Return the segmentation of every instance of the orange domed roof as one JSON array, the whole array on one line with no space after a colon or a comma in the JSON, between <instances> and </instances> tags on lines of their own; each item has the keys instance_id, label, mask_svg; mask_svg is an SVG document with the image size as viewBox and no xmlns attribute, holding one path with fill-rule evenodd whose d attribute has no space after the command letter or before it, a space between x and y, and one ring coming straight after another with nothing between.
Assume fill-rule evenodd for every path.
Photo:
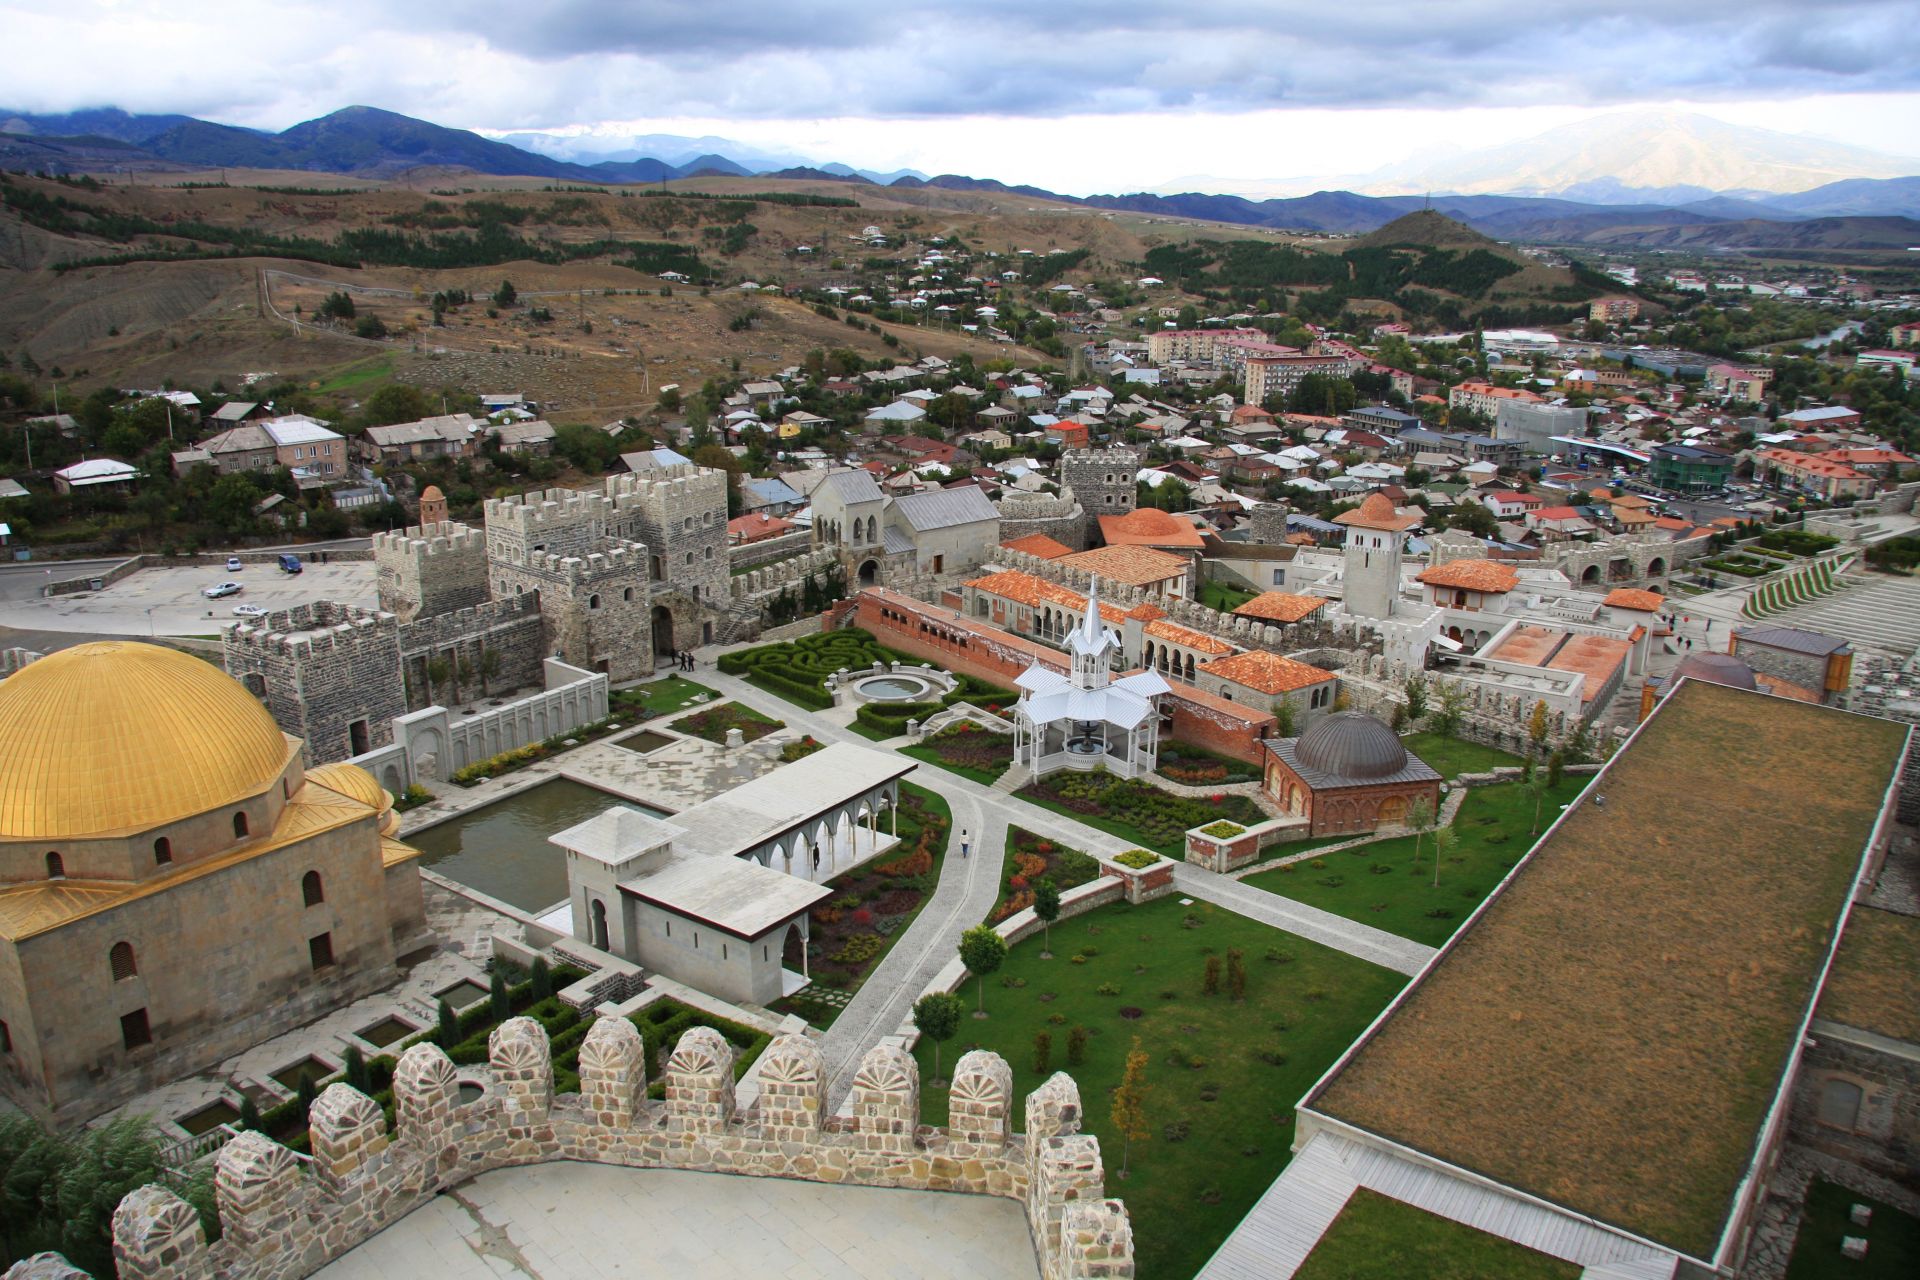
<instances>
[{"instance_id":1,"label":"orange domed roof","mask_svg":"<svg viewBox=\"0 0 1920 1280\"><path fill-rule=\"evenodd\" d=\"M437 484L429 484L421 493L421 501L433 501L444 500L444 494Z\"/></svg>"},{"instance_id":2,"label":"orange domed roof","mask_svg":"<svg viewBox=\"0 0 1920 1280\"><path fill-rule=\"evenodd\" d=\"M0 838L54 839L109 835L148 829L237 802L265 790L281 773L299 744L282 733L266 709L240 683L206 660L156 645L117 641L82 644L39 659L0 683Z\"/></svg>"}]
</instances>

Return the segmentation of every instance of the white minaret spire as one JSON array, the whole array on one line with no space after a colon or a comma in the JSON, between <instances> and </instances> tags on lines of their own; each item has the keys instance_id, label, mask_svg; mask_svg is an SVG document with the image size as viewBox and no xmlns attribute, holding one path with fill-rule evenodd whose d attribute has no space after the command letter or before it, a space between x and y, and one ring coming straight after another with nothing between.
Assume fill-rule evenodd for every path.
<instances>
[{"instance_id":1,"label":"white minaret spire","mask_svg":"<svg viewBox=\"0 0 1920 1280\"><path fill-rule=\"evenodd\" d=\"M1119 639L1113 631L1105 626L1101 618L1097 593L1098 582L1097 575L1090 580L1086 613L1081 623L1068 638L1068 648L1072 658L1072 684L1079 689L1093 689L1105 687L1110 681L1108 650L1119 646Z\"/></svg>"}]
</instances>

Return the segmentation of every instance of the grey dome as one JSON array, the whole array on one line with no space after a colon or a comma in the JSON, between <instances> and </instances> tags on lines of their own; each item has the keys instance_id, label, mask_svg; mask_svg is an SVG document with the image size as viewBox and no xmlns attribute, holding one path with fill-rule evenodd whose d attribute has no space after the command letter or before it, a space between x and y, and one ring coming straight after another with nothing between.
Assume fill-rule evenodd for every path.
<instances>
[{"instance_id":1,"label":"grey dome","mask_svg":"<svg viewBox=\"0 0 1920 1280\"><path fill-rule=\"evenodd\" d=\"M1758 685L1752 668L1733 655L1722 653L1697 653L1686 657L1674 670L1667 680L1666 688L1671 689L1684 677L1745 690L1758 690Z\"/></svg>"},{"instance_id":2,"label":"grey dome","mask_svg":"<svg viewBox=\"0 0 1920 1280\"><path fill-rule=\"evenodd\" d=\"M1293 750L1297 761L1323 773L1353 778L1372 778L1390 775L1406 767L1408 754L1400 739L1387 724L1372 716L1359 712L1344 712L1327 716L1300 739Z\"/></svg>"}]
</instances>

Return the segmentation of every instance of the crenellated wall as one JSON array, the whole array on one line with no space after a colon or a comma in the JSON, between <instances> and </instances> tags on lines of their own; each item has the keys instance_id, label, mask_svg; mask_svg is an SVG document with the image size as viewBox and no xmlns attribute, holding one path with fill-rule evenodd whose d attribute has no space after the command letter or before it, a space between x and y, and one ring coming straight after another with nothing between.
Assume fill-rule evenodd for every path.
<instances>
[{"instance_id":1,"label":"crenellated wall","mask_svg":"<svg viewBox=\"0 0 1920 1280\"><path fill-rule=\"evenodd\" d=\"M345 1084L332 1084L312 1106L310 1163L255 1131L235 1137L216 1157L215 1188L223 1238L209 1246L192 1207L160 1185L143 1186L123 1199L112 1219L119 1275L135 1280L300 1280L447 1190L489 1170L563 1160L1006 1197L1025 1207L1045 1280L1118 1280L1135 1275L1130 1222L1122 1202L1106 1198L1099 1142L1081 1131L1082 1106L1074 1080L1059 1072L1025 1100L1026 1133L1014 1133L1011 1070L1000 1056L975 1049L954 1065L948 1129L921 1126L918 1064L903 1049L887 1043L868 1051L853 1081L850 1117L825 1116L825 1067L818 1044L798 1034L777 1036L758 1063L759 1097L749 1108L737 1104L733 1047L711 1028L692 1028L681 1038L664 1071L664 1101L648 1100L642 1036L625 1018L601 1016L581 1044L578 1094L554 1096L551 1046L540 1023L522 1016L499 1025L489 1041L493 1089L473 1102L459 1103L455 1067L439 1047L420 1043L402 1054L393 1081L395 1124L391 1133L375 1101ZM79 1278L56 1254L16 1263L6 1278Z\"/></svg>"}]
</instances>

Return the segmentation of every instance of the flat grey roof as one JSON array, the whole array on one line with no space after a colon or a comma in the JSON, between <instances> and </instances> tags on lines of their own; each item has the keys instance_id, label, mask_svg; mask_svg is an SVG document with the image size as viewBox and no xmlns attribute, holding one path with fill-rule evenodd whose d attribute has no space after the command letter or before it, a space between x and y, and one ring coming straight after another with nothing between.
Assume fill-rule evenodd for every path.
<instances>
[{"instance_id":1,"label":"flat grey roof","mask_svg":"<svg viewBox=\"0 0 1920 1280\"><path fill-rule=\"evenodd\" d=\"M662 870L620 884L622 892L691 919L699 920L745 939L755 939L832 896L835 890L803 878L743 859L675 856Z\"/></svg>"},{"instance_id":2,"label":"flat grey roof","mask_svg":"<svg viewBox=\"0 0 1920 1280\"><path fill-rule=\"evenodd\" d=\"M865 747L840 742L676 814L672 821L687 834L676 841L676 852L708 858L737 858L915 770L918 762Z\"/></svg>"}]
</instances>

